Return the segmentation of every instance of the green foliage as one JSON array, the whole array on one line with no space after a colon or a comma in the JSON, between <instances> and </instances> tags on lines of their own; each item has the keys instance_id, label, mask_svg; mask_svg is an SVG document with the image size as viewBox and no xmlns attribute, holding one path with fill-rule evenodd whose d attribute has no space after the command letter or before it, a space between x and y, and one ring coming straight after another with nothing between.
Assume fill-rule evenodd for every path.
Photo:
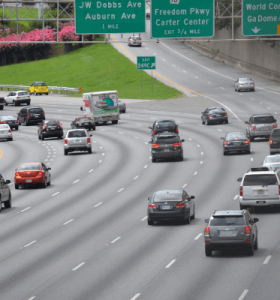
<instances>
[{"instance_id":1,"label":"green foliage","mask_svg":"<svg viewBox=\"0 0 280 300\"><path fill-rule=\"evenodd\" d=\"M225 7L224 7L220 5L219 8L219 14L225 16L231 16L232 9L231 7L232 1L230 0L228 1L224 1L222 2ZM224 28L228 29L232 27L232 19L230 18L228 19L217 19L216 18L215 23L219 30L220 30ZM241 9L241 4L237 1L235 1L234 4L234 15L236 15ZM235 18L234 23L234 27L237 28L241 25L241 18ZM226 9L226 8L229 8L227 12Z\"/></svg>"}]
</instances>

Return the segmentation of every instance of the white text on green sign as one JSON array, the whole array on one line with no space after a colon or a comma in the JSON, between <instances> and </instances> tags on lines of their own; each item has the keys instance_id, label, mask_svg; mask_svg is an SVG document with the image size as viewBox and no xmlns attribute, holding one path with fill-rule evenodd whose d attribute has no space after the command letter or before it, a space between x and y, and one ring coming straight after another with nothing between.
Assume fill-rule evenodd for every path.
<instances>
[{"instance_id":1,"label":"white text on green sign","mask_svg":"<svg viewBox=\"0 0 280 300\"><path fill-rule=\"evenodd\" d=\"M152 56L148 57L137 57L137 69L139 70L144 69L148 70L146 69L156 69L156 63L155 56Z\"/></svg>"}]
</instances>

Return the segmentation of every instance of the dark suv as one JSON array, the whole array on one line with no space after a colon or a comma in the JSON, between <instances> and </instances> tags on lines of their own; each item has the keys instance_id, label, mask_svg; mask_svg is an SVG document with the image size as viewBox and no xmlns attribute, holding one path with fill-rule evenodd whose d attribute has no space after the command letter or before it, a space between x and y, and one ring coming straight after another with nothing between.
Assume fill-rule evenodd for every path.
<instances>
[{"instance_id":1,"label":"dark suv","mask_svg":"<svg viewBox=\"0 0 280 300\"><path fill-rule=\"evenodd\" d=\"M171 120L158 120L153 123L153 126L150 126L147 128L151 129L151 135L153 136L160 133L166 132L170 132L177 133L179 132L178 127L174 120L170 119Z\"/></svg>"},{"instance_id":2,"label":"dark suv","mask_svg":"<svg viewBox=\"0 0 280 300\"><path fill-rule=\"evenodd\" d=\"M54 120L50 119L52 120L45 120L41 122L38 126L38 138L42 140L44 140L44 138L55 137L63 139L63 130L62 125L59 120Z\"/></svg>"},{"instance_id":3,"label":"dark suv","mask_svg":"<svg viewBox=\"0 0 280 300\"><path fill-rule=\"evenodd\" d=\"M204 231L205 247L205 252L206 256L211 256L213 251L217 250L230 249L234 249L238 248L245 249L249 255L254 255L254 250L258 250L258 231L257 227L255 223L260 220L256 218L253 218L247 210L225 210L219 211L215 210L210 217L210 219L206 219L207 226Z\"/></svg>"},{"instance_id":4,"label":"dark suv","mask_svg":"<svg viewBox=\"0 0 280 300\"><path fill-rule=\"evenodd\" d=\"M22 108L18 114L17 120L18 120L19 125L23 124L27 126L29 124L36 124L41 123L44 119L45 121L45 115L44 110L40 107L30 107L26 108Z\"/></svg>"},{"instance_id":5,"label":"dark suv","mask_svg":"<svg viewBox=\"0 0 280 300\"><path fill-rule=\"evenodd\" d=\"M270 154L280 153L280 128L278 129L273 129L273 131L271 133L269 142Z\"/></svg>"}]
</instances>

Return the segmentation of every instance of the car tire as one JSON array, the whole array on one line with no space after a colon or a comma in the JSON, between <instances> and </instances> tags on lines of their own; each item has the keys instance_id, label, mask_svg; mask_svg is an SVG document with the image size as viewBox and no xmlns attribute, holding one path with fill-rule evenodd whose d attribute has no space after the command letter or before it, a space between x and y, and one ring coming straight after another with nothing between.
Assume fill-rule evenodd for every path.
<instances>
[{"instance_id":1,"label":"car tire","mask_svg":"<svg viewBox=\"0 0 280 300\"><path fill-rule=\"evenodd\" d=\"M117 124L118 122L118 120L114 120L113 122L112 120L112 124Z\"/></svg>"},{"instance_id":2,"label":"car tire","mask_svg":"<svg viewBox=\"0 0 280 300\"><path fill-rule=\"evenodd\" d=\"M41 138L41 140L44 140L44 137L42 133Z\"/></svg>"},{"instance_id":3,"label":"car tire","mask_svg":"<svg viewBox=\"0 0 280 300\"><path fill-rule=\"evenodd\" d=\"M246 209L246 206L245 206L240 203L239 206L240 206L240 210Z\"/></svg>"},{"instance_id":4,"label":"car tire","mask_svg":"<svg viewBox=\"0 0 280 300\"><path fill-rule=\"evenodd\" d=\"M148 226L149 225L154 225L154 221L152 220L147 219Z\"/></svg>"},{"instance_id":5,"label":"car tire","mask_svg":"<svg viewBox=\"0 0 280 300\"><path fill-rule=\"evenodd\" d=\"M43 187L41 188L46 188L47 186L46 179L44 183L43 182L41 186Z\"/></svg>"},{"instance_id":6,"label":"car tire","mask_svg":"<svg viewBox=\"0 0 280 300\"><path fill-rule=\"evenodd\" d=\"M247 255L249 256L253 256L254 254L254 244L253 242L248 250L247 248Z\"/></svg>"},{"instance_id":7,"label":"car tire","mask_svg":"<svg viewBox=\"0 0 280 300\"><path fill-rule=\"evenodd\" d=\"M258 250L258 237L257 237L254 244L254 250Z\"/></svg>"},{"instance_id":8,"label":"car tire","mask_svg":"<svg viewBox=\"0 0 280 300\"><path fill-rule=\"evenodd\" d=\"M203 120L203 117L202 119L202 125L206 124L205 123Z\"/></svg>"},{"instance_id":9,"label":"car tire","mask_svg":"<svg viewBox=\"0 0 280 300\"><path fill-rule=\"evenodd\" d=\"M18 130L18 126L14 128L16 129L14 130Z\"/></svg>"},{"instance_id":10,"label":"car tire","mask_svg":"<svg viewBox=\"0 0 280 300\"><path fill-rule=\"evenodd\" d=\"M228 152L224 151L223 154L224 156L228 155Z\"/></svg>"},{"instance_id":11,"label":"car tire","mask_svg":"<svg viewBox=\"0 0 280 300\"><path fill-rule=\"evenodd\" d=\"M50 179L48 183L47 184L49 187L51 184L51 177L50 175Z\"/></svg>"},{"instance_id":12,"label":"car tire","mask_svg":"<svg viewBox=\"0 0 280 300\"><path fill-rule=\"evenodd\" d=\"M210 123L206 118L205 123L206 126L210 125Z\"/></svg>"},{"instance_id":13,"label":"car tire","mask_svg":"<svg viewBox=\"0 0 280 300\"><path fill-rule=\"evenodd\" d=\"M8 103L6 101L5 106L8 106Z\"/></svg>"},{"instance_id":14,"label":"car tire","mask_svg":"<svg viewBox=\"0 0 280 300\"><path fill-rule=\"evenodd\" d=\"M93 126L92 129L94 132L96 130L95 126Z\"/></svg>"},{"instance_id":15,"label":"car tire","mask_svg":"<svg viewBox=\"0 0 280 300\"><path fill-rule=\"evenodd\" d=\"M152 158L152 162L155 163L156 163L156 159L154 158Z\"/></svg>"},{"instance_id":16,"label":"car tire","mask_svg":"<svg viewBox=\"0 0 280 300\"><path fill-rule=\"evenodd\" d=\"M18 124L21 125L21 124L18 119Z\"/></svg>"},{"instance_id":17,"label":"car tire","mask_svg":"<svg viewBox=\"0 0 280 300\"><path fill-rule=\"evenodd\" d=\"M0 110L3 110L4 109L4 105L2 105L1 107L0 105Z\"/></svg>"},{"instance_id":18,"label":"car tire","mask_svg":"<svg viewBox=\"0 0 280 300\"><path fill-rule=\"evenodd\" d=\"M193 216L191 216L191 219L194 220L195 218L195 210L194 208Z\"/></svg>"},{"instance_id":19,"label":"car tire","mask_svg":"<svg viewBox=\"0 0 280 300\"><path fill-rule=\"evenodd\" d=\"M4 203L5 208L11 208L12 204L11 194L9 192L9 199L6 201Z\"/></svg>"},{"instance_id":20,"label":"car tire","mask_svg":"<svg viewBox=\"0 0 280 300\"><path fill-rule=\"evenodd\" d=\"M68 155L68 150L64 150L64 155Z\"/></svg>"},{"instance_id":21,"label":"car tire","mask_svg":"<svg viewBox=\"0 0 280 300\"><path fill-rule=\"evenodd\" d=\"M29 101L25 103L28 105L30 105L30 101Z\"/></svg>"},{"instance_id":22,"label":"car tire","mask_svg":"<svg viewBox=\"0 0 280 300\"><path fill-rule=\"evenodd\" d=\"M15 189L19 189L19 185L17 184L15 184Z\"/></svg>"},{"instance_id":23,"label":"car tire","mask_svg":"<svg viewBox=\"0 0 280 300\"><path fill-rule=\"evenodd\" d=\"M15 101L13 99L13 104L12 102L13 106L17 106Z\"/></svg>"},{"instance_id":24,"label":"car tire","mask_svg":"<svg viewBox=\"0 0 280 300\"><path fill-rule=\"evenodd\" d=\"M254 137L249 136L250 142L253 142L254 141Z\"/></svg>"},{"instance_id":25,"label":"car tire","mask_svg":"<svg viewBox=\"0 0 280 300\"><path fill-rule=\"evenodd\" d=\"M8 138L10 139L6 139L9 141L13 141L13 138Z\"/></svg>"},{"instance_id":26,"label":"car tire","mask_svg":"<svg viewBox=\"0 0 280 300\"><path fill-rule=\"evenodd\" d=\"M186 224L190 224L190 214L188 214L188 217L184 219L184 223Z\"/></svg>"},{"instance_id":27,"label":"car tire","mask_svg":"<svg viewBox=\"0 0 280 300\"><path fill-rule=\"evenodd\" d=\"M62 135L58 138L63 139L63 135Z\"/></svg>"},{"instance_id":28,"label":"car tire","mask_svg":"<svg viewBox=\"0 0 280 300\"><path fill-rule=\"evenodd\" d=\"M249 150L248 149L247 154L251 154L251 150Z\"/></svg>"},{"instance_id":29,"label":"car tire","mask_svg":"<svg viewBox=\"0 0 280 300\"><path fill-rule=\"evenodd\" d=\"M205 254L207 257L211 257L212 255L212 250L209 249L205 247Z\"/></svg>"},{"instance_id":30,"label":"car tire","mask_svg":"<svg viewBox=\"0 0 280 300\"><path fill-rule=\"evenodd\" d=\"M227 121L226 119L225 124L228 124L228 120Z\"/></svg>"},{"instance_id":31,"label":"car tire","mask_svg":"<svg viewBox=\"0 0 280 300\"><path fill-rule=\"evenodd\" d=\"M88 153L91 154L92 153L92 149L90 149L92 148L88 149Z\"/></svg>"},{"instance_id":32,"label":"car tire","mask_svg":"<svg viewBox=\"0 0 280 300\"><path fill-rule=\"evenodd\" d=\"M48 93L45 94L48 95Z\"/></svg>"},{"instance_id":33,"label":"car tire","mask_svg":"<svg viewBox=\"0 0 280 300\"><path fill-rule=\"evenodd\" d=\"M239 88L238 90L237 88L237 92L240 92Z\"/></svg>"},{"instance_id":34,"label":"car tire","mask_svg":"<svg viewBox=\"0 0 280 300\"><path fill-rule=\"evenodd\" d=\"M38 139L41 140L41 137L38 133Z\"/></svg>"}]
</instances>

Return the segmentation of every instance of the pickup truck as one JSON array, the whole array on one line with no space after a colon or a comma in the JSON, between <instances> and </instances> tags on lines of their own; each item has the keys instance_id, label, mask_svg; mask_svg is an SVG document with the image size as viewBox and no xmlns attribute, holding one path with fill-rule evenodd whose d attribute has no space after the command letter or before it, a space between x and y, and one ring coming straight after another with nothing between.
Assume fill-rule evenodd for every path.
<instances>
[{"instance_id":1,"label":"pickup truck","mask_svg":"<svg viewBox=\"0 0 280 300\"><path fill-rule=\"evenodd\" d=\"M3 110L5 105L6 105L6 102L4 97L0 97L0 110Z\"/></svg>"}]
</instances>

